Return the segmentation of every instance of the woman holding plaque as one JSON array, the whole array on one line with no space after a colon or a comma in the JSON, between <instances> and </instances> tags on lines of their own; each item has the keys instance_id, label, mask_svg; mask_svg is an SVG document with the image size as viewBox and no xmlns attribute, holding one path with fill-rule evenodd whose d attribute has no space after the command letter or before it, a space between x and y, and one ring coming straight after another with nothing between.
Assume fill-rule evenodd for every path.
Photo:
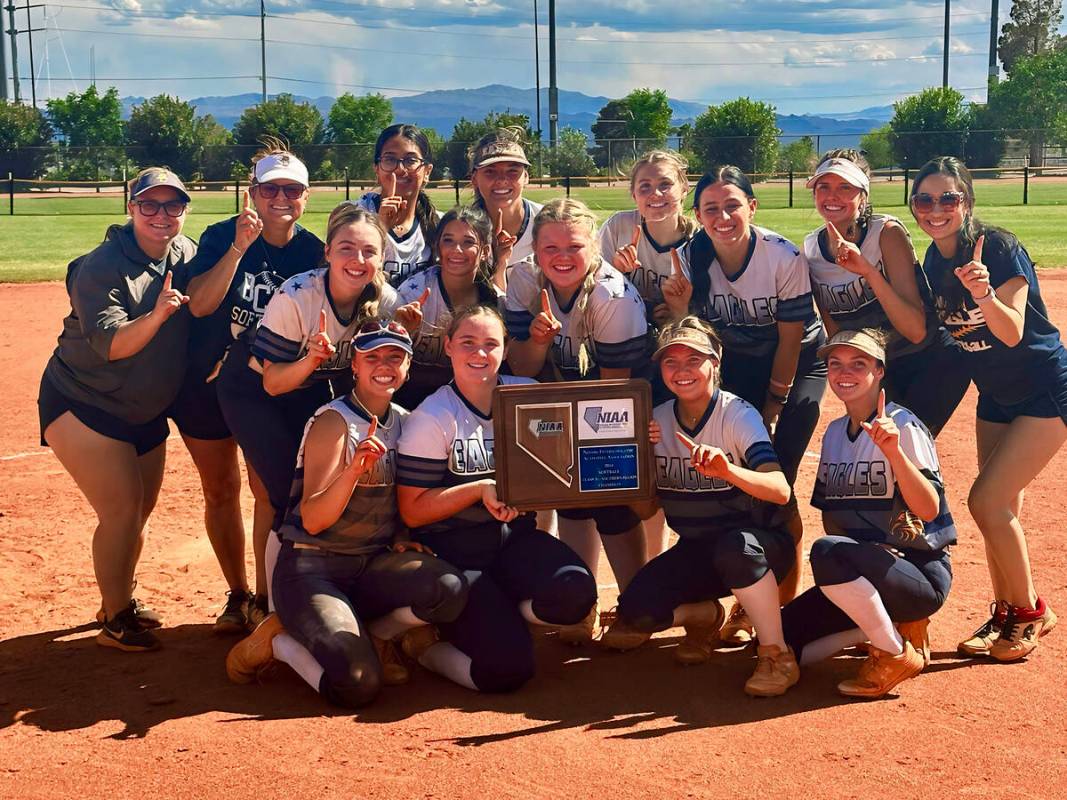
<instances>
[{"instance_id":1,"label":"woman holding plaque","mask_svg":"<svg viewBox=\"0 0 1067 800\"><path fill-rule=\"evenodd\" d=\"M799 667L783 636L778 586L794 567L795 555L784 506L792 494L759 412L743 399L718 387L721 344L712 327L691 315L663 329L653 360L658 361L664 382L675 398L655 408L649 434L655 448L659 499L671 528L679 534L679 542L641 569L619 599L618 618L601 640L611 649L628 650L642 645L652 634L678 625L686 628L686 638L675 651L675 659L682 664L704 664L717 644L725 612L718 599L732 594L747 611L759 635L757 668L744 687L753 696L780 696L799 680Z\"/></svg>"},{"instance_id":2,"label":"woman holding plaque","mask_svg":"<svg viewBox=\"0 0 1067 800\"><path fill-rule=\"evenodd\" d=\"M644 303L636 288L625 276L601 258L594 215L581 201L561 198L546 203L533 222L534 261L514 265L508 283L505 307L508 332L512 339L508 358L515 375L537 376L548 381L628 378L647 361L648 345ZM628 506L611 506L589 509L558 510L560 537L595 571L599 558L598 531L621 591L647 560L643 529L638 515ZM580 626L562 631L561 638L573 644L591 640L595 623L595 609Z\"/></svg>"},{"instance_id":3,"label":"woman holding plaque","mask_svg":"<svg viewBox=\"0 0 1067 800\"><path fill-rule=\"evenodd\" d=\"M537 527L533 513L521 514L497 497L493 455L494 435L491 407L495 387L535 382L531 379L499 375L505 352L505 326L497 310L488 306L470 306L455 315L443 342L451 362L455 379L428 397L407 417L398 446L397 497L401 517L411 530L412 540L464 572L470 587L467 605L455 622L409 632L402 644L405 653L427 668L475 691L499 692L517 689L534 675L535 666L530 625L572 625L586 617L596 600L596 580L575 552Z\"/></svg>"}]
</instances>

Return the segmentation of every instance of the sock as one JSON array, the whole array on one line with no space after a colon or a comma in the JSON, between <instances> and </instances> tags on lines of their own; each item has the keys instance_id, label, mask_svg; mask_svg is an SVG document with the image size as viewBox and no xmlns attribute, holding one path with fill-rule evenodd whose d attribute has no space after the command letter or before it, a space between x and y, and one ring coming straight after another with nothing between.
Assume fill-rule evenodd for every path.
<instances>
[{"instance_id":1,"label":"sock","mask_svg":"<svg viewBox=\"0 0 1067 800\"><path fill-rule=\"evenodd\" d=\"M538 618L534 612L532 607L533 599L528 599L520 602L519 605L519 609L522 616L528 623L539 625L551 625L551 623L546 622Z\"/></svg>"},{"instance_id":2,"label":"sock","mask_svg":"<svg viewBox=\"0 0 1067 800\"><path fill-rule=\"evenodd\" d=\"M1040 618L1045 614L1046 608L1045 601L1039 596L1033 608L1025 607L1014 607L1015 614L1015 618L1020 621L1032 621Z\"/></svg>"},{"instance_id":3,"label":"sock","mask_svg":"<svg viewBox=\"0 0 1067 800\"><path fill-rule=\"evenodd\" d=\"M272 649L275 658L290 666L295 672L318 693L324 670L311 653L288 633L282 632L275 636L272 641Z\"/></svg>"},{"instance_id":4,"label":"sock","mask_svg":"<svg viewBox=\"0 0 1067 800\"><path fill-rule=\"evenodd\" d=\"M427 624L426 622L415 615L410 606L394 609L394 610L370 623L368 628L372 635L382 640L393 640L409 629Z\"/></svg>"},{"instance_id":5,"label":"sock","mask_svg":"<svg viewBox=\"0 0 1067 800\"><path fill-rule=\"evenodd\" d=\"M271 586L273 577L281 547L281 540L277 533L272 530L267 537L264 560L265 562L265 571L267 584L265 588L267 594L268 604L268 611L272 613L276 611L273 600L273 596Z\"/></svg>"},{"instance_id":6,"label":"sock","mask_svg":"<svg viewBox=\"0 0 1067 800\"><path fill-rule=\"evenodd\" d=\"M419 663L426 668L449 679L458 684L475 691L479 691L471 676L472 661L469 657L449 642L438 642L427 649L419 659Z\"/></svg>"},{"instance_id":7,"label":"sock","mask_svg":"<svg viewBox=\"0 0 1067 800\"><path fill-rule=\"evenodd\" d=\"M825 660L843 649L854 646L867 641L866 635L858 628L854 628L828 635L815 640L803 647L799 663L803 666Z\"/></svg>"},{"instance_id":8,"label":"sock","mask_svg":"<svg viewBox=\"0 0 1067 800\"><path fill-rule=\"evenodd\" d=\"M825 596L849 616L860 628L873 646L892 655L898 655L903 652L903 640L890 618L876 589L867 579L862 576L846 583L828 585L819 587Z\"/></svg>"},{"instance_id":9,"label":"sock","mask_svg":"<svg viewBox=\"0 0 1067 800\"><path fill-rule=\"evenodd\" d=\"M752 622L761 645L776 645L784 652L787 648L785 643L782 625L778 588L774 574L770 569L759 580L747 587L731 589L738 602L743 606Z\"/></svg>"}]
</instances>

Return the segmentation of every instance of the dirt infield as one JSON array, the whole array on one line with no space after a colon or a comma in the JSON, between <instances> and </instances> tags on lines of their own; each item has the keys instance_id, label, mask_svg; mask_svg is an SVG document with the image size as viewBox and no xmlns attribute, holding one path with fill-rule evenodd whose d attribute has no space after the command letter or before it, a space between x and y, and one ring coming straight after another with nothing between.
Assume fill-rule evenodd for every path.
<instances>
[{"instance_id":1,"label":"dirt infield","mask_svg":"<svg viewBox=\"0 0 1067 800\"><path fill-rule=\"evenodd\" d=\"M733 797L1062 798L1067 777L1067 690L1064 678L1067 631L1054 633L1026 663L1007 665L960 660L954 643L986 618L990 593L979 535L963 504L975 470L973 389L938 442L961 542L954 555L956 581L948 603L932 624L934 659L927 671L884 702L850 702L833 689L859 662L843 657L806 669L800 685L783 698L754 701L740 691L754 664L751 651L720 651L707 666L682 670L669 658L678 630L627 656L567 649L548 639L538 644L539 675L512 696L480 696L421 670L409 687L387 689L372 707L357 714L332 708L289 672L280 670L264 685L234 687L226 681L222 660L232 640L214 638L209 627L226 589L203 531L199 481L179 438L170 439L166 477L139 572L140 595L165 614L164 650L129 656L95 646L89 623L99 603L89 556L92 511L48 449L38 446L35 393L67 307L62 284L0 285L0 360L7 396L0 439L0 677L0 798L390 797L555 798ZM1067 615L1067 551L1062 522L1067 494L1067 453L1061 452L1028 494L1024 513L1039 591ZM1062 330L1067 327L1067 276L1042 274L1045 298ZM809 498L815 461L804 466L798 495ZM839 403L827 401L822 424L841 412ZM808 507L809 542L817 517ZM601 583L613 580L602 566Z\"/></svg>"}]
</instances>

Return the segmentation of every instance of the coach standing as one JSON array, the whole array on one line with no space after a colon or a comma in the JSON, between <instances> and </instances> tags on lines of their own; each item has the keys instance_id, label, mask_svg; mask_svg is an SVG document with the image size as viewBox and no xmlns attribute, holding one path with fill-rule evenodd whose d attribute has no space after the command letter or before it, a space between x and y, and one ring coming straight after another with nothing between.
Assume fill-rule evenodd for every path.
<instances>
[{"instance_id":1,"label":"coach standing","mask_svg":"<svg viewBox=\"0 0 1067 800\"><path fill-rule=\"evenodd\" d=\"M164 168L146 168L130 182L129 222L109 227L102 244L69 264L66 283L72 306L42 380L38 402L43 443L51 447L99 517L92 544L94 568L103 603L97 618L103 624L97 643L127 651L151 650L159 645L149 628L160 627L159 617L132 598L134 571L142 549L144 525L156 501L163 475L168 427L164 414L178 390L184 372L189 315L182 307L186 302L187 266L197 247L181 233L190 198L179 178Z\"/></svg>"}]
</instances>

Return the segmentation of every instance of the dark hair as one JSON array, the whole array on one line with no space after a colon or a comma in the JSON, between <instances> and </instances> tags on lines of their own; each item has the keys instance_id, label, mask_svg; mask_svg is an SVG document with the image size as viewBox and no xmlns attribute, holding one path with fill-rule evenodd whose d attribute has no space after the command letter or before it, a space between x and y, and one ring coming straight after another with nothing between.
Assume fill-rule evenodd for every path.
<instances>
[{"instance_id":1,"label":"dark hair","mask_svg":"<svg viewBox=\"0 0 1067 800\"><path fill-rule=\"evenodd\" d=\"M923 180L933 175L942 175L954 179L964 196L965 213L962 225L957 233L958 241L955 255L950 264L951 269L945 271L938 286L932 287L941 298L947 314L963 310L969 293L954 273L954 269L967 263L972 259L975 245L979 237L991 233L999 234L998 238L1010 249L1018 242L1013 234L1003 229L985 224L974 216L975 196L973 178L964 163L958 158L951 156L940 156L931 160L921 167L913 180L910 195L913 199L918 193Z\"/></svg>"},{"instance_id":2,"label":"dark hair","mask_svg":"<svg viewBox=\"0 0 1067 800\"><path fill-rule=\"evenodd\" d=\"M831 159L841 159L854 162L869 179L871 175L870 165L862 151L854 148L833 148L824 154L816 166L820 165ZM855 224L859 229L856 233L866 231L874 212L869 193L866 198L865 206L860 212ZM851 227L845 232L846 235L853 232Z\"/></svg>"},{"instance_id":3,"label":"dark hair","mask_svg":"<svg viewBox=\"0 0 1067 800\"><path fill-rule=\"evenodd\" d=\"M717 183L723 183L736 186L750 199L755 199L755 194L751 182L740 168L732 165L717 165L703 175L698 182L694 191L693 202L693 208L698 210L700 196L705 189Z\"/></svg>"},{"instance_id":4,"label":"dark hair","mask_svg":"<svg viewBox=\"0 0 1067 800\"><path fill-rule=\"evenodd\" d=\"M375 144L374 153L374 160L375 164L379 163L385 144L392 138L399 137L406 139L415 145L426 164L432 164L433 160L432 148L426 135L417 127L413 125L398 123L385 128L379 136ZM425 240L429 243L433 239L436 226L434 220L437 213L429 197L424 190L420 190L416 204L415 217L422 231Z\"/></svg>"},{"instance_id":5,"label":"dark hair","mask_svg":"<svg viewBox=\"0 0 1067 800\"><path fill-rule=\"evenodd\" d=\"M481 246L489 248L489 257L480 260L475 276L475 286L480 302L485 303L496 302L496 293L492 283L493 261L492 256L493 238L493 226L487 214L479 207L457 206L447 211L438 224L432 245L434 255L440 263L440 245L446 226L453 221L461 222L469 226L474 233Z\"/></svg>"}]
</instances>

